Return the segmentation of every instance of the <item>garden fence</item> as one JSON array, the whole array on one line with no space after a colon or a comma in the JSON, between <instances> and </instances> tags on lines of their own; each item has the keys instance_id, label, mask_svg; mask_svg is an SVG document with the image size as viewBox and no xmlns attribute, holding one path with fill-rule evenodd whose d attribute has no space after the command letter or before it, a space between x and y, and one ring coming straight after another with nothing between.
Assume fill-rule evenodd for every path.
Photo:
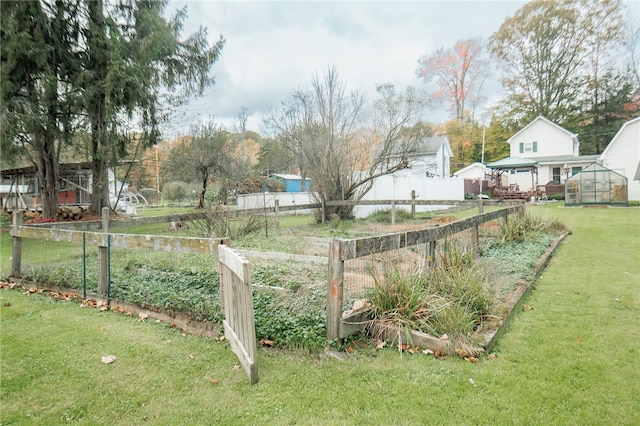
<instances>
[{"instance_id":1,"label":"garden fence","mask_svg":"<svg viewBox=\"0 0 640 426\"><path fill-rule=\"evenodd\" d=\"M347 239L335 238L331 244L329 258L329 277L328 300L326 313L327 339L344 338L362 328L360 324L356 326L343 321L343 309L346 297L345 290L345 264L356 259L365 259L377 254L386 253L390 256L398 256L397 251L402 250L420 245L424 245L425 254L424 259L427 269L434 260L436 247L439 240L445 240L461 232L470 231L472 243L474 250L478 250L479 226L483 224L500 218L506 221L509 215L515 214L524 215L524 204L515 205L435 227L387 234L387 235Z\"/></svg>"},{"instance_id":2,"label":"garden fence","mask_svg":"<svg viewBox=\"0 0 640 426\"><path fill-rule=\"evenodd\" d=\"M238 357L249 378L250 382L254 385L258 380L256 361L257 350L252 290L250 276L250 264L245 258L225 245L221 245L217 248L220 265L220 288L223 312L225 318L223 322L225 337Z\"/></svg>"}]
</instances>

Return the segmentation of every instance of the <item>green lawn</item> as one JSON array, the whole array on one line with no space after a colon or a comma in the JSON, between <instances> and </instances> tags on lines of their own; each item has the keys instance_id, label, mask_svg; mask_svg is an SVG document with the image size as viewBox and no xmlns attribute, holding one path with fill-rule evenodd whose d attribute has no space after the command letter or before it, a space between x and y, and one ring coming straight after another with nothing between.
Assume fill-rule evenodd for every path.
<instances>
[{"instance_id":1,"label":"green lawn","mask_svg":"<svg viewBox=\"0 0 640 426\"><path fill-rule=\"evenodd\" d=\"M262 348L257 358L260 382L250 386L227 344L183 334L165 325L79 307L76 303L53 302L40 296L25 296L17 290L0 290L1 371L0 424L54 424L73 423L97 425L166 424L422 424L539 425L555 424L632 425L640 423L640 208L565 208L555 205L531 208L534 212L562 220L573 232L559 249L516 318L495 349L496 359L483 358L476 365L457 358L442 360L423 355L400 354L394 349L358 352L343 362L319 355L290 354ZM113 364L103 365L100 357L113 354L118 358Z\"/></svg>"}]
</instances>

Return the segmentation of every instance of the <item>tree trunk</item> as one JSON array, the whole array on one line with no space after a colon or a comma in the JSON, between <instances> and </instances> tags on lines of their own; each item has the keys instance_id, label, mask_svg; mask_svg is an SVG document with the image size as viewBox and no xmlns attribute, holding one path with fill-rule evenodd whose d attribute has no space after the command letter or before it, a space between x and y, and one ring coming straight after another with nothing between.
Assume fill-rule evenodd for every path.
<instances>
[{"instance_id":1,"label":"tree trunk","mask_svg":"<svg viewBox=\"0 0 640 426\"><path fill-rule=\"evenodd\" d=\"M37 164L36 166L42 206L42 217L55 218L58 211L58 185L59 179L58 164L53 141L43 141L43 135L35 135L34 137L38 140L37 145L41 147L37 152Z\"/></svg>"},{"instance_id":2,"label":"tree trunk","mask_svg":"<svg viewBox=\"0 0 640 426\"><path fill-rule=\"evenodd\" d=\"M92 214L100 214L103 207L109 206L108 170L106 161L94 158L92 162L92 174L93 178L90 210Z\"/></svg>"},{"instance_id":3,"label":"tree trunk","mask_svg":"<svg viewBox=\"0 0 640 426\"><path fill-rule=\"evenodd\" d=\"M95 214L100 214L103 207L109 206L108 171L107 173L108 155L107 122L108 116L108 98L105 85L107 80L107 71L109 66L107 38L103 12L103 1L97 0L87 3L91 23L89 34L87 38L89 55L89 68L93 75L93 84L89 89L91 93L89 97L89 117L91 124L92 162L93 181L90 211Z\"/></svg>"},{"instance_id":4,"label":"tree trunk","mask_svg":"<svg viewBox=\"0 0 640 426\"><path fill-rule=\"evenodd\" d=\"M205 173L203 175L202 186L200 194L198 208L204 208L205 204L205 200L206 188L208 179L208 175L209 174Z\"/></svg>"}]
</instances>

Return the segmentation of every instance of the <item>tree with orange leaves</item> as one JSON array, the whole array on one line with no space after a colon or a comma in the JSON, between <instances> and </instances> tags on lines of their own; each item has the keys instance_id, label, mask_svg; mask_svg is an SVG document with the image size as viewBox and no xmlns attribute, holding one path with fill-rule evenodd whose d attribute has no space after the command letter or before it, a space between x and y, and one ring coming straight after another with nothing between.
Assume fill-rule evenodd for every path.
<instances>
[{"instance_id":1,"label":"tree with orange leaves","mask_svg":"<svg viewBox=\"0 0 640 426\"><path fill-rule=\"evenodd\" d=\"M434 80L439 89L432 94L433 98L449 101L457 121L461 123L470 104L472 112L481 100L481 88L488 74L483 56L484 46L481 39L458 40L452 48L446 49L442 47L430 55L424 55L418 61L419 65L416 71L417 76L423 79L426 84Z\"/></svg>"}]
</instances>

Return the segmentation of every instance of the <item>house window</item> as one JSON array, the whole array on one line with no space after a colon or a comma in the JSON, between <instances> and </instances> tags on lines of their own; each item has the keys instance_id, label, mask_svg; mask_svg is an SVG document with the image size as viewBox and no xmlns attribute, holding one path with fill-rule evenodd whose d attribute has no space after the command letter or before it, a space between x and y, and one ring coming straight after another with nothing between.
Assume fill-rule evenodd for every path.
<instances>
[{"instance_id":1,"label":"house window","mask_svg":"<svg viewBox=\"0 0 640 426\"><path fill-rule=\"evenodd\" d=\"M522 153L533 153L537 152L537 141L533 141L535 142L521 142L519 145L519 152Z\"/></svg>"},{"instance_id":2,"label":"house window","mask_svg":"<svg viewBox=\"0 0 640 426\"><path fill-rule=\"evenodd\" d=\"M552 170L552 181L555 183L560 183L561 175L561 168L559 167L554 167Z\"/></svg>"},{"instance_id":3,"label":"house window","mask_svg":"<svg viewBox=\"0 0 640 426\"><path fill-rule=\"evenodd\" d=\"M571 172L571 176L572 176L582 171L582 167L572 167Z\"/></svg>"}]
</instances>

